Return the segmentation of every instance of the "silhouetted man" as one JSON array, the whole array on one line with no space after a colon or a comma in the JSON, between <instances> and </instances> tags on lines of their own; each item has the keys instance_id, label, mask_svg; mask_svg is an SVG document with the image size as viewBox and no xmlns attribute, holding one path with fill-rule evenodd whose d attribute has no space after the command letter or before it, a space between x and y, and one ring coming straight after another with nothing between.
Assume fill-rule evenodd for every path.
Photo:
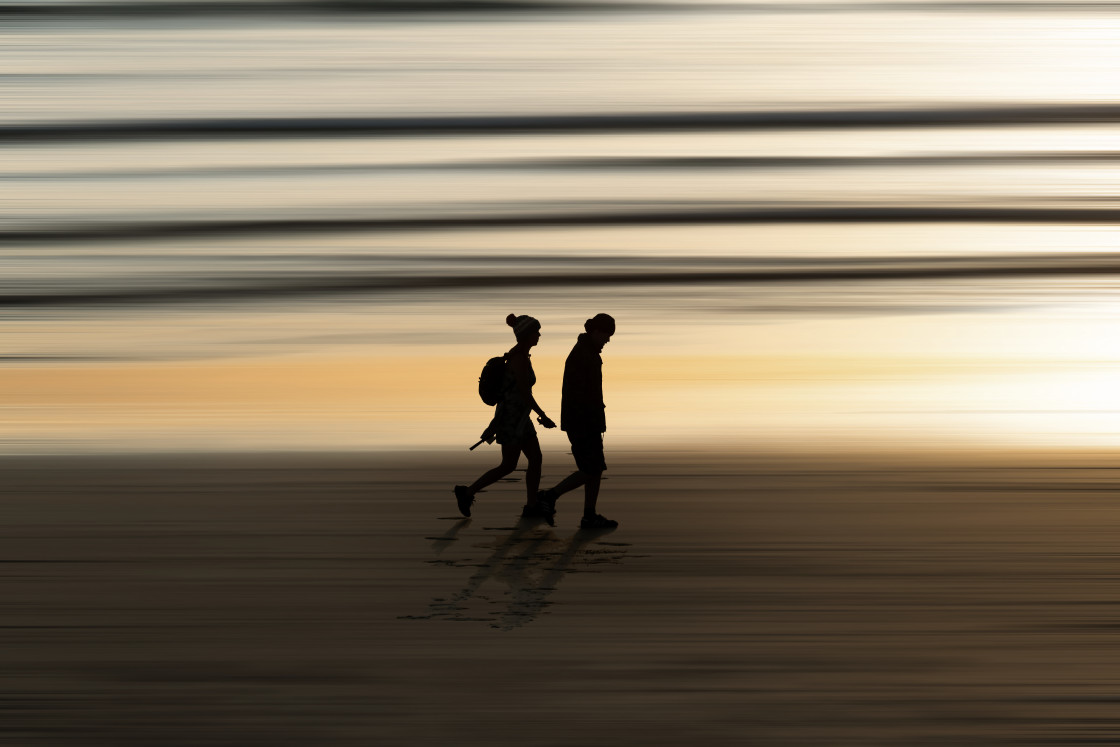
<instances>
[{"instance_id":1,"label":"silhouetted man","mask_svg":"<svg viewBox=\"0 0 1120 747\"><path fill-rule=\"evenodd\" d=\"M602 359L600 353L615 331L615 320L608 314L599 314L584 323L585 333L579 335L576 343L566 360L563 381L561 413L561 427L568 435L577 469L553 488L539 492L538 504L548 515L555 514L555 502L559 496L582 485L585 490L584 512L580 527L587 529L602 529L618 527L618 523L595 513L602 473L606 468L603 447L603 434L606 429L602 377Z\"/></svg>"}]
</instances>

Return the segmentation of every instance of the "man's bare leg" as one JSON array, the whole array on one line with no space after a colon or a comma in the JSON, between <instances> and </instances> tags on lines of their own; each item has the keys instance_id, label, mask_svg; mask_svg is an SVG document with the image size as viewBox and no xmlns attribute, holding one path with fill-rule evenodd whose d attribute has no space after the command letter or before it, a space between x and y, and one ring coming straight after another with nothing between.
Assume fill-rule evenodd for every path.
<instances>
[{"instance_id":1,"label":"man's bare leg","mask_svg":"<svg viewBox=\"0 0 1120 747\"><path fill-rule=\"evenodd\" d=\"M581 486L584 486L584 517L593 517L596 513L596 505L601 483L602 472L590 474L581 471L577 471L572 473L551 489L544 491L545 504L551 508L555 507L555 502L560 496Z\"/></svg>"},{"instance_id":2,"label":"man's bare leg","mask_svg":"<svg viewBox=\"0 0 1120 747\"><path fill-rule=\"evenodd\" d=\"M587 481L587 477L584 473L577 470L565 478L555 486L547 491L554 500L564 494L584 485Z\"/></svg>"},{"instance_id":3,"label":"man's bare leg","mask_svg":"<svg viewBox=\"0 0 1120 747\"><path fill-rule=\"evenodd\" d=\"M596 516L596 504L601 482L602 473L593 473L585 476L584 490L585 488L584 517L588 518Z\"/></svg>"}]
</instances>

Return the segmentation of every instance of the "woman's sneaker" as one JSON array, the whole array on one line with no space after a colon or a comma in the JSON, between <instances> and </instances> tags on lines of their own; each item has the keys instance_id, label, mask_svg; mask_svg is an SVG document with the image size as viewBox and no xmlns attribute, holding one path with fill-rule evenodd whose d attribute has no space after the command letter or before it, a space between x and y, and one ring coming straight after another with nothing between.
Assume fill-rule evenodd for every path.
<instances>
[{"instance_id":1,"label":"woman's sneaker","mask_svg":"<svg viewBox=\"0 0 1120 747\"><path fill-rule=\"evenodd\" d=\"M454 487L454 491L459 511L466 517L471 517L471 506L475 500L473 495L469 490L467 486L459 485Z\"/></svg>"},{"instance_id":2,"label":"woman's sneaker","mask_svg":"<svg viewBox=\"0 0 1120 747\"><path fill-rule=\"evenodd\" d=\"M581 521L580 529L612 529L618 527L618 521L608 519L601 515L597 514L590 517L584 516Z\"/></svg>"}]
</instances>

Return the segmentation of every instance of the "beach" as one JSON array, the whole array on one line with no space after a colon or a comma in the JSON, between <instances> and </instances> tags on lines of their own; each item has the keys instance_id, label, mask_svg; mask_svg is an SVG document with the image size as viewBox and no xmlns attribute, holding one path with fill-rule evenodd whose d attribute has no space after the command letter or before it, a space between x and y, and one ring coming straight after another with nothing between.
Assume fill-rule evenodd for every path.
<instances>
[{"instance_id":1,"label":"beach","mask_svg":"<svg viewBox=\"0 0 1120 747\"><path fill-rule=\"evenodd\" d=\"M589 1L189 0L0 0L0 393L0 745L16 747L401 747L1082 745L1120 743L1120 511L1116 505L1120 442L1120 210L1120 6L1112 2ZM561 497L556 526L521 519L524 471L482 492L469 521L459 515L451 491L499 463L495 445L468 452L494 414L477 393L480 370L515 344L506 316L532 315L542 326L532 357L537 405L561 422L564 364L587 320L606 312L618 327L602 354L608 467L598 510L621 525L607 534L579 531L580 496ZM564 435L540 429L546 487L573 468Z\"/></svg>"},{"instance_id":2,"label":"beach","mask_svg":"<svg viewBox=\"0 0 1120 747\"><path fill-rule=\"evenodd\" d=\"M1120 590L1115 583L1120 514L1115 505L1117 467L1106 453L1052 452L895 455L664 452L611 454L599 509L622 523L613 533L578 531L579 496L562 497L556 526L519 519L523 473L480 494L470 521L458 516L449 487L488 467L487 455L454 453L32 457L5 459L0 594L4 607L3 742L13 744L540 745L811 744L1060 744L1112 742L1120 730L1116 709ZM563 476L566 455L546 452L545 482Z\"/></svg>"}]
</instances>

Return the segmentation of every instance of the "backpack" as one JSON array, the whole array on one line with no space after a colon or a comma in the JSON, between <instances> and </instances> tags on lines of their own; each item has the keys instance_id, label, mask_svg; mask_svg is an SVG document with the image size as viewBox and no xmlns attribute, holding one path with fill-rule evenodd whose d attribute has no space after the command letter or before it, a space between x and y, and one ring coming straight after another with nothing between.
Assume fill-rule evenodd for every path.
<instances>
[{"instance_id":1,"label":"backpack","mask_svg":"<svg viewBox=\"0 0 1120 747\"><path fill-rule=\"evenodd\" d=\"M502 400L506 384L507 364L507 355L490 358L486 363L479 377L479 394L483 402L488 405L496 405Z\"/></svg>"}]
</instances>

